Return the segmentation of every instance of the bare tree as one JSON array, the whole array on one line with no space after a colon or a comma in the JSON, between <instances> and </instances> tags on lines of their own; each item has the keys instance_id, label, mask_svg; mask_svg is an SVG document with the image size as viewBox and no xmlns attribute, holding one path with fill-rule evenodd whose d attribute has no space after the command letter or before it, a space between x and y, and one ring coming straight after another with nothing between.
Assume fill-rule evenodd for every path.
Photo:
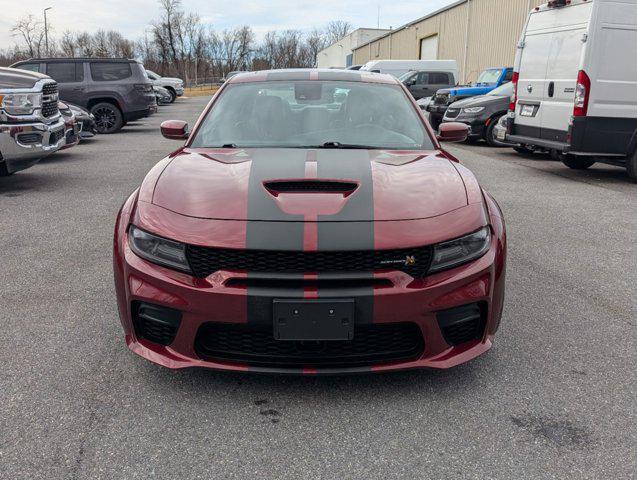
<instances>
[{"instance_id":1,"label":"bare tree","mask_svg":"<svg viewBox=\"0 0 637 480\"><path fill-rule=\"evenodd\" d=\"M72 32L67 30L63 34L60 40L59 45L60 50L63 56L68 57L75 57L76 53L77 45L75 38L75 36Z\"/></svg>"},{"instance_id":2,"label":"bare tree","mask_svg":"<svg viewBox=\"0 0 637 480\"><path fill-rule=\"evenodd\" d=\"M325 29L328 44L333 44L340 40L351 32L353 27L349 22L341 20L336 20L328 23Z\"/></svg>"},{"instance_id":3,"label":"bare tree","mask_svg":"<svg viewBox=\"0 0 637 480\"><path fill-rule=\"evenodd\" d=\"M28 14L18 20L11 30L13 36L21 37L25 44L30 57L40 56L40 53L42 42L44 35L44 29L42 23L36 20L32 14Z\"/></svg>"}]
</instances>

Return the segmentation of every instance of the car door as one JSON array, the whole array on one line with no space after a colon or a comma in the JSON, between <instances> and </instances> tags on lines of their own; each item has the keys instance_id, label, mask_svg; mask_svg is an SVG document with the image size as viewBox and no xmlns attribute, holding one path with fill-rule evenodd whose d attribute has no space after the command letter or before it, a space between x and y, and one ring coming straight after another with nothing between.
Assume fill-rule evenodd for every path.
<instances>
[{"instance_id":1,"label":"car door","mask_svg":"<svg viewBox=\"0 0 637 480\"><path fill-rule=\"evenodd\" d=\"M542 107L542 139L566 143L570 121L573 114L578 73L581 65L585 34L587 33L592 4L583 4L569 7L569 10L556 11L556 20L559 26L559 30L554 31L551 37L551 45L548 54L546 77L546 92Z\"/></svg>"},{"instance_id":2,"label":"car door","mask_svg":"<svg viewBox=\"0 0 637 480\"><path fill-rule=\"evenodd\" d=\"M86 85L84 71L84 66L83 62L47 62L46 67L46 74L58 82L58 87L60 99L64 101L82 106L86 106Z\"/></svg>"},{"instance_id":3,"label":"car door","mask_svg":"<svg viewBox=\"0 0 637 480\"><path fill-rule=\"evenodd\" d=\"M416 100L426 97L431 96L430 89L429 81L428 72L418 72L415 74L414 83L410 88L412 94Z\"/></svg>"},{"instance_id":4,"label":"car door","mask_svg":"<svg viewBox=\"0 0 637 480\"><path fill-rule=\"evenodd\" d=\"M429 84L429 94L426 96L432 96L439 90L454 87L455 83L451 74L447 72L429 72L428 78Z\"/></svg>"}]
</instances>

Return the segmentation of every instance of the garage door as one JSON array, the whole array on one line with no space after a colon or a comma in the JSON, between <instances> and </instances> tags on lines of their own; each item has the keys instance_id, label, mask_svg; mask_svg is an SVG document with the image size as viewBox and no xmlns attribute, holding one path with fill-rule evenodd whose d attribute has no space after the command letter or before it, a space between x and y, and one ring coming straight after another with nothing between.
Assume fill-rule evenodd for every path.
<instances>
[{"instance_id":1,"label":"garage door","mask_svg":"<svg viewBox=\"0 0 637 480\"><path fill-rule=\"evenodd\" d=\"M420 44L420 60L433 60L437 59L438 49L438 36L434 35L426 38L421 39Z\"/></svg>"}]
</instances>

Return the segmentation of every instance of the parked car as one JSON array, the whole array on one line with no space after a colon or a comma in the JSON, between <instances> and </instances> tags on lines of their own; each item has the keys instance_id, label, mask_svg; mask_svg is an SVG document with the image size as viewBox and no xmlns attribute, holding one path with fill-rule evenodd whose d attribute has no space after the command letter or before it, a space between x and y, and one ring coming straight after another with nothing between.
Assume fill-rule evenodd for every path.
<instances>
[{"instance_id":1,"label":"parked car","mask_svg":"<svg viewBox=\"0 0 637 480\"><path fill-rule=\"evenodd\" d=\"M360 68L360 71L365 71L377 73L389 74L397 78L411 71L432 71L453 72L454 79L458 78L459 72L458 66L456 60L374 60L367 63Z\"/></svg>"},{"instance_id":2,"label":"parked car","mask_svg":"<svg viewBox=\"0 0 637 480\"><path fill-rule=\"evenodd\" d=\"M158 104L171 104L174 100L171 92L164 88L156 85L154 85L153 88L155 94L156 100Z\"/></svg>"},{"instance_id":3,"label":"parked car","mask_svg":"<svg viewBox=\"0 0 637 480\"><path fill-rule=\"evenodd\" d=\"M85 139L94 137L98 133L94 115L87 110L83 108L73 104L65 102L71 110L75 116L76 120L80 127L80 135L81 139Z\"/></svg>"},{"instance_id":4,"label":"parked car","mask_svg":"<svg viewBox=\"0 0 637 480\"><path fill-rule=\"evenodd\" d=\"M486 94L502 85L511 81L513 77L513 67L498 67L494 68L488 68L481 73L476 81L470 85L438 90L427 108L431 115L431 122L433 127L437 128L440 124L448 107L455 102L463 99Z\"/></svg>"},{"instance_id":5,"label":"parked car","mask_svg":"<svg viewBox=\"0 0 637 480\"><path fill-rule=\"evenodd\" d=\"M398 78L403 82L416 100L426 97L432 97L437 91L457 85L457 71L443 71L435 69L436 70L423 70L411 71Z\"/></svg>"},{"instance_id":6,"label":"parked car","mask_svg":"<svg viewBox=\"0 0 637 480\"><path fill-rule=\"evenodd\" d=\"M352 70L356 71L361 69L363 65L353 65L348 67L347 66L346 70Z\"/></svg>"},{"instance_id":7,"label":"parked car","mask_svg":"<svg viewBox=\"0 0 637 480\"><path fill-rule=\"evenodd\" d=\"M522 145L519 150L523 152L539 148L548 150L571 169L586 169L598 162L622 166L626 168L631 179L637 183L637 69L634 59L634 48L637 43L637 3L602 0L587 1L575 0L569 2L555 0L531 11L519 44L516 58L515 77L517 97L512 105L507 138Z\"/></svg>"},{"instance_id":8,"label":"parked car","mask_svg":"<svg viewBox=\"0 0 637 480\"><path fill-rule=\"evenodd\" d=\"M168 91L170 96L170 101L167 103L173 103L177 97L184 95L184 83L182 79L171 77L163 77L159 75L152 71L146 69L147 77L152 81L154 86L158 87L162 87Z\"/></svg>"},{"instance_id":9,"label":"parked car","mask_svg":"<svg viewBox=\"0 0 637 480\"><path fill-rule=\"evenodd\" d=\"M60 99L86 108L95 116L98 132L108 134L118 132L127 122L146 117L156 112L157 106L152 85L139 61L124 59L80 58L44 58L42 59L32 59L15 63L12 67L45 73L57 81L59 85Z\"/></svg>"},{"instance_id":10,"label":"parked car","mask_svg":"<svg viewBox=\"0 0 637 480\"><path fill-rule=\"evenodd\" d=\"M250 73L246 71L230 71L232 72L228 72L224 78L222 79L222 83L224 83L226 82L233 77L239 74L244 73Z\"/></svg>"},{"instance_id":11,"label":"parked car","mask_svg":"<svg viewBox=\"0 0 637 480\"><path fill-rule=\"evenodd\" d=\"M0 68L0 176L7 176L21 170L26 169L57 150L64 144L65 124L58 108L58 85L50 78L38 73L7 68Z\"/></svg>"},{"instance_id":12,"label":"parked car","mask_svg":"<svg viewBox=\"0 0 637 480\"><path fill-rule=\"evenodd\" d=\"M463 123L469 126L469 140L477 140L484 139L489 145L494 147L506 145L496 137L495 128L501 118L507 115L513 92L513 84L510 81L486 94L458 101L450 105L446 111L442 122L458 122Z\"/></svg>"},{"instance_id":13,"label":"parked car","mask_svg":"<svg viewBox=\"0 0 637 480\"><path fill-rule=\"evenodd\" d=\"M58 102L58 107L65 121L65 142L61 149L62 150L70 148L77 145L80 141L80 125L76 118L74 113L68 105L62 102Z\"/></svg>"},{"instance_id":14,"label":"parked car","mask_svg":"<svg viewBox=\"0 0 637 480\"><path fill-rule=\"evenodd\" d=\"M244 75L230 79L203 113L191 134L185 121L166 121L160 126L164 137L187 142L151 169L138 190L126 200L117 217L114 238L114 273L118 308L127 346L136 354L170 368L202 367L231 370L305 374L383 371L413 368L449 368L474 358L490 349L501 319L505 284L506 236L502 213L494 200L480 186L474 175L441 147L439 141L463 141L468 127L457 123L443 124L438 137L431 136L408 90L395 78L356 72L299 69ZM339 108L334 108L334 92L346 93Z\"/></svg>"}]
</instances>

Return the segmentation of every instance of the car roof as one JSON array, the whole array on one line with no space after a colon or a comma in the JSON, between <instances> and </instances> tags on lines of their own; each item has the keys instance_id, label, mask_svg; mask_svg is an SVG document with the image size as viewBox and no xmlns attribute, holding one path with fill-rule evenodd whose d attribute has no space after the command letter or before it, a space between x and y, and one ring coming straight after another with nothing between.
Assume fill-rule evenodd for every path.
<instances>
[{"instance_id":1,"label":"car roof","mask_svg":"<svg viewBox=\"0 0 637 480\"><path fill-rule=\"evenodd\" d=\"M92 62L100 62L119 63L123 62L136 63L141 63L135 59L121 58L110 58L88 57L44 57L40 58L31 58L15 63L20 64L36 62L62 62L66 63L77 62L83 62L87 61Z\"/></svg>"},{"instance_id":2,"label":"car roof","mask_svg":"<svg viewBox=\"0 0 637 480\"><path fill-rule=\"evenodd\" d=\"M401 84L396 78L390 75L363 71L347 70L321 69L281 69L277 70L267 70L252 72L240 73L230 78L227 83L231 84L242 83L253 83L271 81L339 81L390 84Z\"/></svg>"}]
</instances>

